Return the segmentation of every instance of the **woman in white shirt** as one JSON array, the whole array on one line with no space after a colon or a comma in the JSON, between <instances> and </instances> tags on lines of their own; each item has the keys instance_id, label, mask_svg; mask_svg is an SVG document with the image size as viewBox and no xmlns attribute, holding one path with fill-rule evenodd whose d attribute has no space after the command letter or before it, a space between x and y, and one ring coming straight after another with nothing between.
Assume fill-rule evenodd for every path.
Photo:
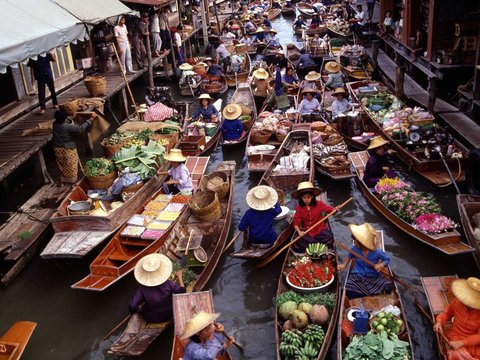
<instances>
[{"instance_id":1,"label":"woman in white shirt","mask_svg":"<svg viewBox=\"0 0 480 360\"><path fill-rule=\"evenodd\" d=\"M119 20L118 25L114 27L114 34L116 38L118 46L119 52L120 61L122 66L122 71L125 73L134 73L132 63L131 47L128 38L128 32L127 28L125 24L125 18L123 15Z\"/></svg>"}]
</instances>

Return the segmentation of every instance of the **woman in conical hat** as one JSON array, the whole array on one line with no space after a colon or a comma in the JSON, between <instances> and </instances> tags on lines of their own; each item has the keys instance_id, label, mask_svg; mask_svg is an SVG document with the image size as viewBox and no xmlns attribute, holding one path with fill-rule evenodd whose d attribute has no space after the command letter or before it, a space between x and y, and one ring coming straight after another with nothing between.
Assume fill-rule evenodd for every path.
<instances>
[{"instance_id":1,"label":"woman in conical hat","mask_svg":"<svg viewBox=\"0 0 480 360\"><path fill-rule=\"evenodd\" d=\"M253 80L251 85L254 89L254 98L256 106L257 113L259 113L265 100L273 93L273 89L269 82L269 73L263 68L259 68L253 72Z\"/></svg>"},{"instance_id":2,"label":"woman in conical hat","mask_svg":"<svg viewBox=\"0 0 480 360\"><path fill-rule=\"evenodd\" d=\"M168 174L171 178L163 183L164 190L167 194L171 193L176 194L180 193L187 195L191 195L193 191L193 185L190 173L188 169L185 165L186 158L185 157L180 149L173 149L166 155L164 157L165 160L170 161L172 167L166 172L158 171L156 175L163 175Z\"/></svg>"},{"instance_id":3,"label":"woman in conical hat","mask_svg":"<svg viewBox=\"0 0 480 360\"><path fill-rule=\"evenodd\" d=\"M376 241L377 235L375 228L370 223L365 223L361 225L349 224L349 226L354 244L351 248L352 251L364 257L374 264L374 268L362 260L349 253L344 263L337 266L339 271L344 270L352 259L355 260L353 268L349 275L345 286L348 298L353 299L361 297L376 295L382 293L390 293L393 289L393 285L392 281L381 274L381 271L388 266L390 259L387 254L377 247Z\"/></svg>"},{"instance_id":4,"label":"woman in conical hat","mask_svg":"<svg viewBox=\"0 0 480 360\"><path fill-rule=\"evenodd\" d=\"M384 139L380 136L376 136L370 140L370 144L368 148L370 155L366 165L363 180L367 186L373 188L383 176L394 178L397 174L391 169L389 155L394 153L394 151L386 148L388 141Z\"/></svg>"},{"instance_id":5,"label":"woman in conical hat","mask_svg":"<svg viewBox=\"0 0 480 360\"><path fill-rule=\"evenodd\" d=\"M454 320L446 335L449 341L451 348L448 352L448 360L467 360L480 359L480 279L473 277L466 279L457 279L451 283L451 290L455 298L442 313L437 316L434 328L435 332L443 332L445 323Z\"/></svg>"},{"instance_id":6,"label":"woman in conical hat","mask_svg":"<svg viewBox=\"0 0 480 360\"><path fill-rule=\"evenodd\" d=\"M343 88L345 87L343 74L342 74L340 66L336 61L329 61L325 66L325 70L329 73L327 83L326 81L325 86L329 89Z\"/></svg>"},{"instance_id":7,"label":"woman in conical hat","mask_svg":"<svg viewBox=\"0 0 480 360\"><path fill-rule=\"evenodd\" d=\"M217 355L223 355L226 350L236 341L232 338L226 338L222 333L224 330L224 325L214 322L220 315L220 313L209 313L201 310L185 323L185 330L181 338L183 340L189 339L190 340L186 346L184 352L183 360L208 360L217 359Z\"/></svg>"},{"instance_id":8,"label":"woman in conical hat","mask_svg":"<svg viewBox=\"0 0 480 360\"><path fill-rule=\"evenodd\" d=\"M310 243L322 243L326 244L332 248L333 235L323 221L307 232L306 231L316 224L320 220L323 218L323 213L330 213L336 211L336 208L329 206L322 201L315 198L322 193L322 189L315 187L310 181L298 183L297 190L292 193L292 198L297 199L299 204L296 207L293 222L294 229L303 238L294 244L294 251L298 253L304 253Z\"/></svg>"},{"instance_id":9,"label":"woman in conical hat","mask_svg":"<svg viewBox=\"0 0 480 360\"><path fill-rule=\"evenodd\" d=\"M260 25L255 32L256 36L254 40L254 43L262 43L265 41L266 37L264 27L263 29Z\"/></svg>"},{"instance_id":10,"label":"woman in conical hat","mask_svg":"<svg viewBox=\"0 0 480 360\"><path fill-rule=\"evenodd\" d=\"M220 129L224 140L236 140L241 138L243 131L243 127L242 123L239 119L242 113L242 110L239 104L230 104L225 107L223 111L223 115L225 120L222 125L221 129Z\"/></svg>"},{"instance_id":11,"label":"woman in conical hat","mask_svg":"<svg viewBox=\"0 0 480 360\"><path fill-rule=\"evenodd\" d=\"M250 208L245 213L238 226L239 231L248 231L248 238L249 244L255 247L266 248L272 246L278 236L273 229L273 219L282 212L278 199L278 194L272 187L262 185L252 188L247 194L246 201Z\"/></svg>"},{"instance_id":12,"label":"woman in conical hat","mask_svg":"<svg viewBox=\"0 0 480 360\"><path fill-rule=\"evenodd\" d=\"M192 116L192 119L195 120L199 119L201 117L203 121L210 122L216 122L218 114L218 111L212 103L214 98L211 98L209 94L201 94L198 98L200 105Z\"/></svg>"},{"instance_id":13,"label":"woman in conical hat","mask_svg":"<svg viewBox=\"0 0 480 360\"><path fill-rule=\"evenodd\" d=\"M332 95L335 99L332 103L332 117L334 120L341 114L346 114L351 107L351 105L347 99L345 98L346 94L346 91L342 88L340 87L335 89Z\"/></svg>"},{"instance_id":14,"label":"woman in conical hat","mask_svg":"<svg viewBox=\"0 0 480 360\"><path fill-rule=\"evenodd\" d=\"M141 258L137 263L134 270L134 275L140 286L136 291L129 305L130 314L138 314L141 318L136 320L141 322L154 323L167 321L173 318L172 299L172 294L186 293L181 270L174 273L178 280L178 284L168 279L172 272L172 262L168 257L162 254L154 253Z\"/></svg>"}]
</instances>

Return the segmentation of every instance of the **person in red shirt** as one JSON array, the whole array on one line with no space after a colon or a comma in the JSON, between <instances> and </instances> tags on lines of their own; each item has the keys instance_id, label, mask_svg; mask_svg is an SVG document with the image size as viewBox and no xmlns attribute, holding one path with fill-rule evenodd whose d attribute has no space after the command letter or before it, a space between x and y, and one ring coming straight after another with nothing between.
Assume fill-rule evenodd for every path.
<instances>
[{"instance_id":1,"label":"person in red shirt","mask_svg":"<svg viewBox=\"0 0 480 360\"><path fill-rule=\"evenodd\" d=\"M295 243L293 250L298 253L304 253L309 244L318 242L327 244L332 248L333 240L333 234L323 221L307 233L305 232L327 214L332 212L336 212L337 209L326 204L320 200L317 200L316 197L321 194L322 190L316 187L310 182L301 182L298 186L296 191L292 193L292 198L298 199L299 203L296 208L293 222L294 230L303 238Z\"/></svg>"},{"instance_id":2,"label":"person in red shirt","mask_svg":"<svg viewBox=\"0 0 480 360\"><path fill-rule=\"evenodd\" d=\"M444 326L448 321L452 320L452 325L448 331L447 336L451 348L448 351L448 360L469 360L480 359L480 279L472 277L466 279L459 279L452 282L451 287L452 292L455 298L443 312L437 316L434 328L435 332L444 332Z\"/></svg>"}]
</instances>

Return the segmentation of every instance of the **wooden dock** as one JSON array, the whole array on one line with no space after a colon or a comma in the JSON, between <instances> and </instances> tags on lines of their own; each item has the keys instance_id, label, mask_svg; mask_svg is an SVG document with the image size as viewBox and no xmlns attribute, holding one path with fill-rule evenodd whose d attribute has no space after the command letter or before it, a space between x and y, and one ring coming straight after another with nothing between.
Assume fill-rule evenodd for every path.
<instances>
[{"instance_id":1,"label":"wooden dock","mask_svg":"<svg viewBox=\"0 0 480 360\"><path fill-rule=\"evenodd\" d=\"M465 144L476 148L480 147L480 126L454 106L437 97L435 102L434 113L444 121L449 126L454 130L456 136ZM428 104L428 92L412 79L409 75L405 73L404 88L404 93L407 98L426 108ZM397 65L380 49L377 59L380 72L384 75L384 82L389 84L391 87L395 87L396 69ZM367 53L372 56L371 49L366 49Z\"/></svg>"}]
</instances>

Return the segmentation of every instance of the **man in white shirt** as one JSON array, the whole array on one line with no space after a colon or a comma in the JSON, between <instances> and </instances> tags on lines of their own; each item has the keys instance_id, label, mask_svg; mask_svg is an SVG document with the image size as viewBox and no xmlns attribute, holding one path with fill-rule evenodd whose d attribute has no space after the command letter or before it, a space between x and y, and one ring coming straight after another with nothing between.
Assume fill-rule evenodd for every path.
<instances>
[{"instance_id":1,"label":"man in white shirt","mask_svg":"<svg viewBox=\"0 0 480 360\"><path fill-rule=\"evenodd\" d=\"M354 18L349 20L351 24L349 29L353 32L358 33L365 24L365 14L363 10L362 9L362 5L357 5L357 12Z\"/></svg>"},{"instance_id":2,"label":"man in white shirt","mask_svg":"<svg viewBox=\"0 0 480 360\"><path fill-rule=\"evenodd\" d=\"M128 32L127 28L125 24L125 18L126 17L122 16L119 21L117 26L114 27L114 34L116 38L118 47L120 60L122 67L122 71L129 74L134 73L132 63L131 47L128 38Z\"/></svg>"},{"instance_id":3,"label":"man in white shirt","mask_svg":"<svg viewBox=\"0 0 480 360\"><path fill-rule=\"evenodd\" d=\"M222 63L225 73L227 70L227 68L230 64L230 54L225 45L222 41L218 47L217 46L216 53L216 57L217 63Z\"/></svg>"},{"instance_id":4,"label":"man in white shirt","mask_svg":"<svg viewBox=\"0 0 480 360\"><path fill-rule=\"evenodd\" d=\"M152 18L151 23L150 32L152 36L153 53L152 55L156 57L160 56L160 52L162 44L162 41L160 35L160 23L159 19L158 12L155 12Z\"/></svg>"}]
</instances>

